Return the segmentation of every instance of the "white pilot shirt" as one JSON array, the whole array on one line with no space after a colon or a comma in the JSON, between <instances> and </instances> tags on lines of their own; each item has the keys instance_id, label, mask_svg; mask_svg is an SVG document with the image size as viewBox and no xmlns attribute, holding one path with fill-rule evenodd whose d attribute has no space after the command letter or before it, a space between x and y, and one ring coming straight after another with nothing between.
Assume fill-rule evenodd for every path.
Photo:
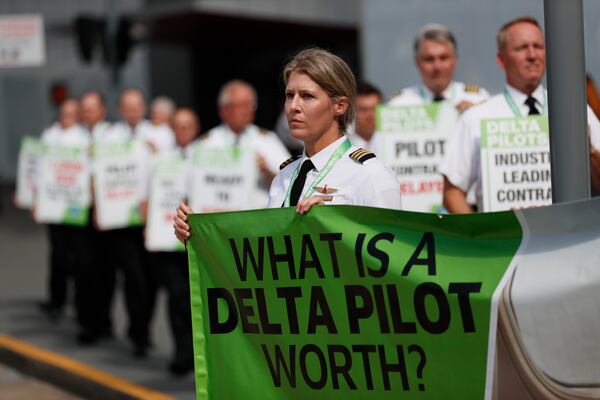
<instances>
[{"instance_id":1,"label":"white pilot shirt","mask_svg":"<svg viewBox=\"0 0 600 400\"><path fill-rule=\"evenodd\" d=\"M151 143L157 151L159 153L172 150L175 146L175 139L172 130L167 126L154 126L149 120L142 120L133 128L123 121L116 123L102 135L99 135L98 139L104 142L111 142L120 141L132 138L147 144Z\"/></svg>"},{"instance_id":2,"label":"white pilot shirt","mask_svg":"<svg viewBox=\"0 0 600 400\"><path fill-rule=\"evenodd\" d=\"M331 201L326 201L325 204L344 205L355 205L394 209L401 209L401 200L399 184L394 174L380 161L376 158L372 158L361 163L350 158L350 154L360 148L352 145L335 164L331 170L317 186L334 190ZM281 207L285 199L293 173L308 157L305 152L304 155L282 169L273 181L269 194L269 208L276 208ZM308 172L306 180L300 199L304 197L305 193L310 190L314 181L331 156L347 137L343 136L310 158L315 166L313 170ZM313 195L319 195L316 190Z\"/></svg>"},{"instance_id":3,"label":"white pilot shirt","mask_svg":"<svg viewBox=\"0 0 600 400\"><path fill-rule=\"evenodd\" d=\"M60 124L57 122L42 132L41 139L42 143L51 145L72 146L89 146L91 142L91 139L82 126L78 125L74 125L67 129L63 129Z\"/></svg>"},{"instance_id":4,"label":"white pilot shirt","mask_svg":"<svg viewBox=\"0 0 600 400\"><path fill-rule=\"evenodd\" d=\"M93 128L90 131L89 127L85 126L84 127L90 136L93 142L94 141L99 140L111 127L110 123L106 121L99 121L99 122L95 124Z\"/></svg>"},{"instance_id":5,"label":"white pilot shirt","mask_svg":"<svg viewBox=\"0 0 600 400\"><path fill-rule=\"evenodd\" d=\"M108 129L96 132L93 137L95 143L103 143L101 144L116 143L123 142L130 139L134 138L134 134L135 128L133 130L126 122L117 122L112 124Z\"/></svg>"},{"instance_id":6,"label":"white pilot shirt","mask_svg":"<svg viewBox=\"0 0 600 400\"><path fill-rule=\"evenodd\" d=\"M514 113L508 104L502 92L494 96L488 101L480 105L471 108L464 113L460 119L458 125L447 146L445 157L440 166L439 170L453 185L466 192L474 187L479 210L483 209L480 157L481 120L492 118L514 117ZM587 114L592 146L600 150L600 123L588 105ZM529 107L524 103L528 96L507 84L506 89L512 97L522 116L528 115ZM539 112L545 111L546 93L542 85L539 85L532 94L536 101Z\"/></svg>"},{"instance_id":7,"label":"white pilot shirt","mask_svg":"<svg viewBox=\"0 0 600 400\"><path fill-rule=\"evenodd\" d=\"M275 173L279 170L279 165L291 156L275 133L251 124L249 125L239 134L234 133L227 125L222 124L210 130L202 141L203 146L227 147L237 145L243 148L249 148L253 149L255 153L263 157L269 170ZM264 208L268 201L268 190L270 182L265 182L260 172L257 182L253 207L260 208Z\"/></svg>"},{"instance_id":8,"label":"white pilot shirt","mask_svg":"<svg viewBox=\"0 0 600 400\"><path fill-rule=\"evenodd\" d=\"M461 82L452 81L443 93L445 101L449 101L456 105L462 101L467 101L476 104L486 101L490 96L486 90L477 86L467 85ZM388 103L390 105L417 105L428 104L432 102L435 94L424 85L415 85L404 89L397 95L391 98Z\"/></svg>"},{"instance_id":9,"label":"white pilot shirt","mask_svg":"<svg viewBox=\"0 0 600 400\"><path fill-rule=\"evenodd\" d=\"M175 136L170 126L166 124L155 125L151 123L145 123L148 121L142 121L143 124L141 128L137 133L138 139L142 140L153 145L157 153L168 152L174 149L176 145Z\"/></svg>"}]
</instances>

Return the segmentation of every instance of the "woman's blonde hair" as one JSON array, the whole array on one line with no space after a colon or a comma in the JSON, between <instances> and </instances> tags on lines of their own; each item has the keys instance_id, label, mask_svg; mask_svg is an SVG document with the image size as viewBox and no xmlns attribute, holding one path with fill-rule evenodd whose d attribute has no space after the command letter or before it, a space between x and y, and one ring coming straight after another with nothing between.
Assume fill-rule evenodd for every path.
<instances>
[{"instance_id":1,"label":"woman's blonde hair","mask_svg":"<svg viewBox=\"0 0 600 400\"><path fill-rule=\"evenodd\" d=\"M354 75L348 65L339 57L325 50L318 48L310 48L301 51L292 58L283 69L283 79L286 86L290 77L293 72L303 73L309 77L323 89L333 101L345 96L348 100L348 107L346 112L340 116L336 117L339 125L340 131L345 132L350 124L354 119L355 111L356 82Z\"/></svg>"}]
</instances>

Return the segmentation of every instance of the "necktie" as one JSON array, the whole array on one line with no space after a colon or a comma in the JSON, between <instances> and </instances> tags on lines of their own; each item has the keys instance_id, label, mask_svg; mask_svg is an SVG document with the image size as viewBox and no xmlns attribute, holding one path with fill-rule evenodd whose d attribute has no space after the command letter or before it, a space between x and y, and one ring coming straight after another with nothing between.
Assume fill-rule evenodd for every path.
<instances>
[{"instance_id":1,"label":"necktie","mask_svg":"<svg viewBox=\"0 0 600 400\"><path fill-rule=\"evenodd\" d=\"M433 101L434 102L440 102L446 99L444 97L442 94L438 94L434 96Z\"/></svg>"},{"instance_id":2,"label":"necktie","mask_svg":"<svg viewBox=\"0 0 600 400\"><path fill-rule=\"evenodd\" d=\"M529 107L529 110L528 115L539 115L540 113L538 109L536 107L536 100L534 97L530 96L525 100L525 104Z\"/></svg>"},{"instance_id":3,"label":"necktie","mask_svg":"<svg viewBox=\"0 0 600 400\"><path fill-rule=\"evenodd\" d=\"M298 202L306 181L307 173L313 169L314 169L314 165L310 159L306 159L303 163L300 169L299 173L294 182L291 190L290 199L290 206L296 206Z\"/></svg>"}]
</instances>

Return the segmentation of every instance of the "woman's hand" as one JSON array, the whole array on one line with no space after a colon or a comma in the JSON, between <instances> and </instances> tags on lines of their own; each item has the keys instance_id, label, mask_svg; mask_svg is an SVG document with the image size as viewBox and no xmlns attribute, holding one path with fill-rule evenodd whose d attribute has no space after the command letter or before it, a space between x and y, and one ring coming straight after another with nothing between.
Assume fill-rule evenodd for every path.
<instances>
[{"instance_id":1,"label":"woman's hand","mask_svg":"<svg viewBox=\"0 0 600 400\"><path fill-rule=\"evenodd\" d=\"M190 236L190 229L187 223L187 215L193 212L185 203L181 202L177 208L173 226L175 235L183 244Z\"/></svg>"},{"instance_id":2,"label":"woman's hand","mask_svg":"<svg viewBox=\"0 0 600 400\"><path fill-rule=\"evenodd\" d=\"M324 204L324 201L322 197L314 195L307 198L303 199L302 199L298 202L296 210L298 214L304 214L308 212L311 208L312 206L316 205L320 205Z\"/></svg>"}]
</instances>

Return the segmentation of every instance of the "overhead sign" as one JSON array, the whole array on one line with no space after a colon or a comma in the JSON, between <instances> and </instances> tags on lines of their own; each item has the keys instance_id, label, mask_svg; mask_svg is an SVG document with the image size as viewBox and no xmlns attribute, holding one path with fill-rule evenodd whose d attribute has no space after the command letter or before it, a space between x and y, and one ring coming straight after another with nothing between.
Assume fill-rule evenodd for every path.
<instances>
[{"instance_id":1,"label":"overhead sign","mask_svg":"<svg viewBox=\"0 0 600 400\"><path fill-rule=\"evenodd\" d=\"M21 67L40 66L44 64L45 60L44 28L42 15L6 15L0 17L0 67Z\"/></svg>"}]
</instances>

